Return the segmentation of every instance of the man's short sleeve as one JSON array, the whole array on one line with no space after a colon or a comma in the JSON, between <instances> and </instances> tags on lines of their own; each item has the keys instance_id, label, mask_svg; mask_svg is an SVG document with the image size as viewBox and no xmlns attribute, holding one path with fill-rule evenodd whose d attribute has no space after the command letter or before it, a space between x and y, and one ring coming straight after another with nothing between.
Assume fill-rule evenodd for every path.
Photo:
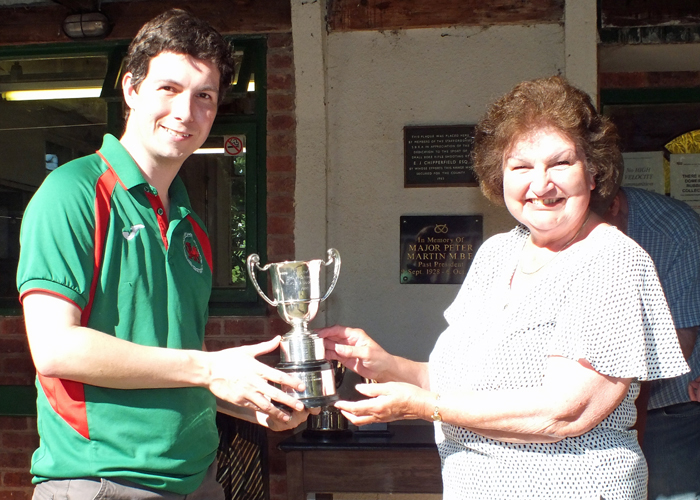
<instances>
[{"instance_id":1,"label":"man's short sleeve","mask_svg":"<svg viewBox=\"0 0 700 500\"><path fill-rule=\"evenodd\" d=\"M94 231L94 204L95 194L94 183L90 183L89 157L61 166L49 175L31 200L24 214L20 234L20 257L17 275L17 286L21 297L30 291L39 290L65 297L82 309L87 304L94 267L93 237Z\"/></svg>"}]
</instances>

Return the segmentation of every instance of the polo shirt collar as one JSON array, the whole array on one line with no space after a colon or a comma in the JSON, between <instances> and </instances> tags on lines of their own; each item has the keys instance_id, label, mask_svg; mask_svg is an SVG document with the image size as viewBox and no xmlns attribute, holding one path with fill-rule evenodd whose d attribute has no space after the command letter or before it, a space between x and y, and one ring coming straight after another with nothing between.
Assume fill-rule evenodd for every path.
<instances>
[{"instance_id":1,"label":"polo shirt collar","mask_svg":"<svg viewBox=\"0 0 700 500\"><path fill-rule=\"evenodd\" d=\"M130 190L134 187L145 184L147 184L139 168L136 163L128 152L117 138L110 134L105 134L100 152L111 166L125 187Z\"/></svg>"},{"instance_id":2,"label":"polo shirt collar","mask_svg":"<svg viewBox=\"0 0 700 500\"><path fill-rule=\"evenodd\" d=\"M102 146L99 151L102 156L106 159L124 185L129 190L138 186L148 185L141 172L138 166L130 154L116 137L107 133L104 137ZM170 200L172 208L177 207L182 218L192 213L189 198L184 184L179 175L174 178L169 189Z\"/></svg>"}]
</instances>

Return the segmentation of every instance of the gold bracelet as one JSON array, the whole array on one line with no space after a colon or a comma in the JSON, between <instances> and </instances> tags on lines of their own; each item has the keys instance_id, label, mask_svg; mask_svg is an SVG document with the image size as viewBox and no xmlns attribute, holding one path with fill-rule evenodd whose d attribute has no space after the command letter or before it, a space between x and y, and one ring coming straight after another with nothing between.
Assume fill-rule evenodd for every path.
<instances>
[{"instance_id":1,"label":"gold bracelet","mask_svg":"<svg viewBox=\"0 0 700 500\"><path fill-rule=\"evenodd\" d=\"M440 414L439 409L438 402L440 399L440 395L438 394L435 401L434 411L431 417L434 422L442 422L442 417Z\"/></svg>"}]
</instances>

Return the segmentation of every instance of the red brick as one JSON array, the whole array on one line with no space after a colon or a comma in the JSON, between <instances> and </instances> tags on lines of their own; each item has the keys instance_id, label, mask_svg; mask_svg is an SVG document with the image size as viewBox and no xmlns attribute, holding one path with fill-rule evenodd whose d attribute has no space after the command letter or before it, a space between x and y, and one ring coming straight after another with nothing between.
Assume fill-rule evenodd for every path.
<instances>
[{"instance_id":1,"label":"red brick","mask_svg":"<svg viewBox=\"0 0 700 500\"><path fill-rule=\"evenodd\" d=\"M254 318L227 318L224 322L224 335L228 336L233 335L246 336L265 333L265 324L268 319L260 317L256 317Z\"/></svg>"},{"instance_id":2,"label":"red brick","mask_svg":"<svg viewBox=\"0 0 700 500\"><path fill-rule=\"evenodd\" d=\"M235 342L228 340L215 340L207 339L206 343L208 351L212 352L216 352L221 350L230 348L238 346Z\"/></svg>"},{"instance_id":3,"label":"red brick","mask_svg":"<svg viewBox=\"0 0 700 500\"><path fill-rule=\"evenodd\" d=\"M0 469L4 470L13 469L27 469L28 471L31 461L31 453L5 452L0 452Z\"/></svg>"},{"instance_id":4,"label":"red brick","mask_svg":"<svg viewBox=\"0 0 700 500\"><path fill-rule=\"evenodd\" d=\"M279 317L271 320L269 326L269 334L271 337L277 335L283 335L289 331L290 329L289 325L280 318Z\"/></svg>"},{"instance_id":5,"label":"red brick","mask_svg":"<svg viewBox=\"0 0 700 500\"><path fill-rule=\"evenodd\" d=\"M268 112L271 113L285 111L295 111L295 98L293 94L268 94L267 98L267 102Z\"/></svg>"},{"instance_id":6,"label":"red brick","mask_svg":"<svg viewBox=\"0 0 700 500\"><path fill-rule=\"evenodd\" d=\"M291 33L273 33L268 35L267 40L267 44L268 48L292 47L293 39Z\"/></svg>"},{"instance_id":7,"label":"red brick","mask_svg":"<svg viewBox=\"0 0 700 500\"><path fill-rule=\"evenodd\" d=\"M20 339L4 338L0 338L0 353L29 353L28 344L26 338Z\"/></svg>"},{"instance_id":8,"label":"red brick","mask_svg":"<svg viewBox=\"0 0 700 500\"><path fill-rule=\"evenodd\" d=\"M39 439L38 434L31 432L19 432L5 431L0 436L0 443L3 449L22 450L33 450L37 448L39 444Z\"/></svg>"},{"instance_id":9,"label":"red brick","mask_svg":"<svg viewBox=\"0 0 700 500\"><path fill-rule=\"evenodd\" d=\"M295 175L283 173L269 173L267 177L267 189L268 193L289 193L294 194L295 190Z\"/></svg>"},{"instance_id":10,"label":"red brick","mask_svg":"<svg viewBox=\"0 0 700 500\"><path fill-rule=\"evenodd\" d=\"M268 92L283 91L288 91L290 92L294 90L294 79L292 75L287 73L280 74L268 74L267 79L267 86Z\"/></svg>"},{"instance_id":11,"label":"red brick","mask_svg":"<svg viewBox=\"0 0 700 500\"><path fill-rule=\"evenodd\" d=\"M222 334L223 330L223 318L218 318L210 317L205 328L205 337L218 336Z\"/></svg>"},{"instance_id":12,"label":"red brick","mask_svg":"<svg viewBox=\"0 0 700 500\"><path fill-rule=\"evenodd\" d=\"M279 258L272 259L272 255L291 255L293 257L295 250L295 243L293 237L289 235L282 235L280 236L272 236L268 237L267 252L271 261L277 262ZM290 260L286 258L282 260Z\"/></svg>"},{"instance_id":13,"label":"red brick","mask_svg":"<svg viewBox=\"0 0 700 500\"><path fill-rule=\"evenodd\" d=\"M293 234L294 230L294 220L290 217L286 216L270 215L269 214L267 222L267 230L269 234Z\"/></svg>"},{"instance_id":14,"label":"red brick","mask_svg":"<svg viewBox=\"0 0 700 500\"><path fill-rule=\"evenodd\" d=\"M18 374L20 375L12 374L0 374L0 385L31 385L34 381L34 377L28 374Z\"/></svg>"},{"instance_id":15,"label":"red brick","mask_svg":"<svg viewBox=\"0 0 700 500\"><path fill-rule=\"evenodd\" d=\"M0 334L19 335L26 335L24 320L22 316L7 316L5 317L0 317Z\"/></svg>"},{"instance_id":16,"label":"red brick","mask_svg":"<svg viewBox=\"0 0 700 500\"><path fill-rule=\"evenodd\" d=\"M279 156L268 156L266 163L268 172L295 172L295 158L291 155L281 155Z\"/></svg>"},{"instance_id":17,"label":"red brick","mask_svg":"<svg viewBox=\"0 0 700 500\"><path fill-rule=\"evenodd\" d=\"M282 131L295 130L296 123L295 116L288 114L284 115L273 115L268 117L267 122L267 128L269 132L276 131Z\"/></svg>"},{"instance_id":18,"label":"red brick","mask_svg":"<svg viewBox=\"0 0 700 500\"><path fill-rule=\"evenodd\" d=\"M26 491L10 490L0 490L0 500L29 500L32 496L33 488L25 488Z\"/></svg>"},{"instance_id":19,"label":"red brick","mask_svg":"<svg viewBox=\"0 0 700 500\"><path fill-rule=\"evenodd\" d=\"M15 355L11 357L8 356L2 363L3 371L8 374L12 373L16 374L31 375L35 375L35 367L31 357L28 355Z\"/></svg>"},{"instance_id":20,"label":"red brick","mask_svg":"<svg viewBox=\"0 0 700 500\"><path fill-rule=\"evenodd\" d=\"M287 195L277 196L269 196L267 202L267 214L279 214L292 215L294 212L294 200L293 196Z\"/></svg>"},{"instance_id":21,"label":"red brick","mask_svg":"<svg viewBox=\"0 0 700 500\"><path fill-rule=\"evenodd\" d=\"M277 135L268 135L267 140L267 151L274 155L279 155L285 153L293 153L295 150L295 138L294 134L288 133Z\"/></svg>"},{"instance_id":22,"label":"red brick","mask_svg":"<svg viewBox=\"0 0 700 500\"><path fill-rule=\"evenodd\" d=\"M268 54L268 67L270 72L273 72L281 70L291 70L293 67L293 62L294 60L292 55L289 51L285 50L281 50L277 51L270 51Z\"/></svg>"},{"instance_id":23,"label":"red brick","mask_svg":"<svg viewBox=\"0 0 700 500\"><path fill-rule=\"evenodd\" d=\"M11 430L27 430L36 428L36 422L34 418L20 417L4 416L0 416L0 430L6 431Z\"/></svg>"},{"instance_id":24,"label":"red brick","mask_svg":"<svg viewBox=\"0 0 700 500\"><path fill-rule=\"evenodd\" d=\"M28 487L32 485L31 481L33 476L28 472L5 472L2 476L2 482L3 486L8 487Z\"/></svg>"}]
</instances>

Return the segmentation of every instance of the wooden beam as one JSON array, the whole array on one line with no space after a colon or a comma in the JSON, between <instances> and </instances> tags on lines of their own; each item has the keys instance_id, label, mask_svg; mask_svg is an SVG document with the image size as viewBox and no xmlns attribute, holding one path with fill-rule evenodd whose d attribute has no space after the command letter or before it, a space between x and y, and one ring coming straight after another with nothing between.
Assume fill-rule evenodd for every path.
<instances>
[{"instance_id":1,"label":"wooden beam","mask_svg":"<svg viewBox=\"0 0 700 500\"><path fill-rule=\"evenodd\" d=\"M384 30L431 27L443 27L459 25L472 26L484 26L502 24L563 23L564 0L429 0L329 0L328 23L331 31L372 30Z\"/></svg>"},{"instance_id":2,"label":"wooden beam","mask_svg":"<svg viewBox=\"0 0 700 500\"><path fill-rule=\"evenodd\" d=\"M90 12L94 11L98 9L98 4L97 0L52 0L53 2L66 8L70 11L74 13Z\"/></svg>"},{"instance_id":3,"label":"wooden beam","mask_svg":"<svg viewBox=\"0 0 700 500\"><path fill-rule=\"evenodd\" d=\"M601 17L601 27L606 28L641 27L677 25L691 25L700 24L700 2L684 0L637 0L631 1L609 0L600 0Z\"/></svg>"},{"instance_id":4,"label":"wooden beam","mask_svg":"<svg viewBox=\"0 0 700 500\"><path fill-rule=\"evenodd\" d=\"M209 0L205 2L200 0L150 0L138 2L115 2L102 5L102 10L114 25L111 33L106 40L130 40L144 23L167 9L175 7L183 8L209 22L223 34L253 34L291 31L291 8L289 0ZM0 45L21 45L28 44L66 42L71 41L62 31L61 24L63 19L72 12L62 4L38 7L16 7L0 9Z\"/></svg>"}]
</instances>

